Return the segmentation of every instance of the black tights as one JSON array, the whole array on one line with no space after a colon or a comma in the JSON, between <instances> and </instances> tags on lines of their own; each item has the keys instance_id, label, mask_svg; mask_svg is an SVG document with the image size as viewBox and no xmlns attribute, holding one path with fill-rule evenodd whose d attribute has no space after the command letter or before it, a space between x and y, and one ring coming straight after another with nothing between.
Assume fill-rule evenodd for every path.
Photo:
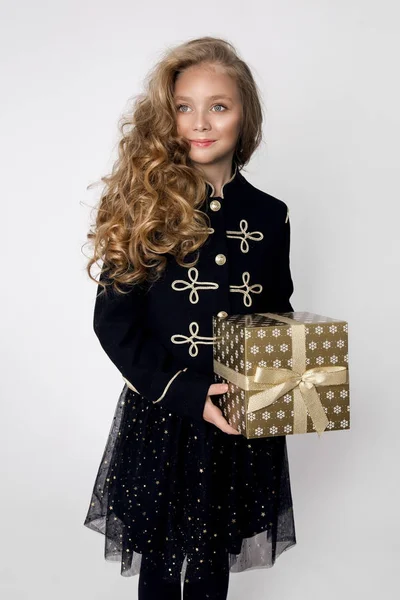
<instances>
[{"instance_id":1,"label":"black tights","mask_svg":"<svg viewBox=\"0 0 400 600\"><path fill-rule=\"evenodd\" d=\"M186 573L189 581L184 580L183 591L183 600L226 600L228 591L229 581L229 571L228 554L224 554L220 568L206 579L190 582L190 568L188 567ZM146 555L143 555L138 584L138 600L181 600L181 581L172 582L161 578L161 565L154 566L154 562L151 568L147 567ZM152 560L154 561L154 554Z\"/></svg>"}]
</instances>

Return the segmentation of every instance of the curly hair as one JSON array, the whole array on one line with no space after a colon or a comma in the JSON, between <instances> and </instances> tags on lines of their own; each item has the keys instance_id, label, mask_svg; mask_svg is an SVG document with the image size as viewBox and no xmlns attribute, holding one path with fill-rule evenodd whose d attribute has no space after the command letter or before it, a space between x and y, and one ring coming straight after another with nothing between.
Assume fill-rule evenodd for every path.
<instances>
[{"instance_id":1,"label":"curly hair","mask_svg":"<svg viewBox=\"0 0 400 600\"><path fill-rule=\"evenodd\" d=\"M172 255L181 266L191 267L198 262L198 253L192 262L185 262L185 258L199 249L208 239L210 221L208 215L200 210L207 197L206 180L199 170L195 168L189 156L190 142L177 133L175 102L173 94L175 81L179 73L194 65L221 65L227 74L235 78L244 110L241 127L232 162L239 170L246 164L261 141L262 109L258 88L246 63L240 59L232 44L222 39L208 36L190 40L167 51L146 77L146 93L136 96L132 113L123 116L119 123L121 138L118 144L118 155L110 174L101 178L104 186L96 211L95 221L87 235L93 246L93 254L86 267L89 277L104 287L111 285L119 293L128 292L131 285L155 281L160 277L167 264L167 255ZM99 281L92 276L91 268L99 259L103 260L102 273L108 274Z\"/></svg>"}]
</instances>

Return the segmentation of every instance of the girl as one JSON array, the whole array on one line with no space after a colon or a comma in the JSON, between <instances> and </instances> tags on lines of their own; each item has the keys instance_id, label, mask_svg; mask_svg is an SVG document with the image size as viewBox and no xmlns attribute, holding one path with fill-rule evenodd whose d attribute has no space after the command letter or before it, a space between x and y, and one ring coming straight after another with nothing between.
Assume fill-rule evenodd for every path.
<instances>
[{"instance_id":1,"label":"girl","mask_svg":"<svg viewBox=\"0 0 400 600\"><path fill-rule=\"evenodd\" d=\"M240 59L231 44L219 38L202 37L169 50L150 75L146 93L137 100L132 117L122 125L118 159L100 201L94 230L87 235L94 240L94 255L88 264L88 274L95 261L103 259L94 310L94 330L102 347L120 372L124 382L84 525L105 535L105 559L121 562L121 575L138 575L139 600L180 599L183 582L183 599L226 599L230 573L272 566L279 555L296 543L286 441L284 436L247 440L235 426L227 423L218 404L227 389L213 372L213 317L222 319L231 314L294 311L289 300L293 290L289 259L290 225L286 203L254 187L241 173L261 141L262 112L257 87L248 66Z\"/></svg>"}]
</instances>

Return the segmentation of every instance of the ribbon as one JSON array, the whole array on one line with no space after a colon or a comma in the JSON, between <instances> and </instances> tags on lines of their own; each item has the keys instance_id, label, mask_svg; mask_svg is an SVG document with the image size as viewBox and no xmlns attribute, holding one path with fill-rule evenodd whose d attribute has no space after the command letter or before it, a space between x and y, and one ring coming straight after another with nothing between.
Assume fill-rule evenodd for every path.
<instances>
[{"instance_id":1,"label":"ribbon","mask_svg":"<svg viewBox=\"0 0 400 600\"><path fill-rule=\"evenodd\" d=\"M246 376L236 371L214 359L214 371L225 379L247 391L260 390L250 396L246 413L259 410L270 405L289 391L293 389L294 412L293 433L307 433L307 413L309 414L319 437L326 428L329 421L326 415L318 393L315 386L328 386L348 383L348 366L323 366L306 369L306 341L305 324L284 316L272 313L254 313L291 325L292 335L292 359L293 369L278 368L257 366L255 376Z\"/></svg>"}]
</instances>

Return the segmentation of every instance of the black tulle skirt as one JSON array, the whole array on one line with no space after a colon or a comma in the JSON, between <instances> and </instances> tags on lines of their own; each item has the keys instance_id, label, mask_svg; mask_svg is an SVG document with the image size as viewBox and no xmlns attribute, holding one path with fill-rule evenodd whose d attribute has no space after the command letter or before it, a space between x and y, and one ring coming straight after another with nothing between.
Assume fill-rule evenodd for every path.
<instances>
[{"instance_id":1,"label":"black tulle skirt","mask_svg":"<svg viewBox=\"0 0 400 600\"><path fill-rule=\"evenodd\" d=\"M200 423L171 413L161 406L152 404L139 394L124 386L118 402L103 456L100 463L84 525L104 535L104 556L106 560L120 562L122 576L132 576L139 573L143 555L149 565L153 556L162 557L163 577L171 581L190 577L191 581L207 578L217 565L222 553L228 554L230 572L239 572L254 568L271 567L281 553L296 544L295 529L286 442L285 436L246 440L243 436L228 435L206 421Z\"/></svg>"}]
</instances>

